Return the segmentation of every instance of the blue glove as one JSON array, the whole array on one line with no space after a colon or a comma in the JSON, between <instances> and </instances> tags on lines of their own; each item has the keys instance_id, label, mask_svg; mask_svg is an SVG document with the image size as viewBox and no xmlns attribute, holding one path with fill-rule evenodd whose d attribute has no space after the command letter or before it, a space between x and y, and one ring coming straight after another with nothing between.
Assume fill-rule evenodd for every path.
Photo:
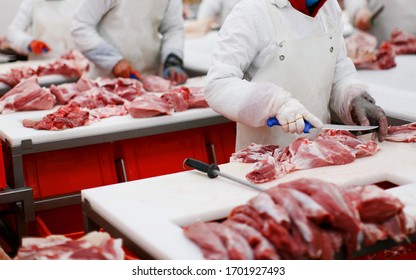
<instances>
[{"instance_id":1,"label":"blue glove","mask_svg":"<svg viewBox=\"0 0 416 280\"><path fill-rule=\"evenodd\" d=\"M184 72L182 59L181 59L177 56L173 54L170 54L167 58L164 64L163 77L172 81L176 82L177 84L181 84L185 83L188 77L187 73L185 71Z\"/></svg>"}]
</instances>

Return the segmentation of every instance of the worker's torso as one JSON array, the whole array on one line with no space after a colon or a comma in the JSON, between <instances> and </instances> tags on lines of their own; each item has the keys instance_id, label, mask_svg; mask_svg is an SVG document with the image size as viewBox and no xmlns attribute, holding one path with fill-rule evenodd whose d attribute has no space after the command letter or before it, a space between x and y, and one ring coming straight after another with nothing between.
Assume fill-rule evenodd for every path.
<instances>
[{"instance_id":1,"label":"worker's torso","mask_svg":"<svg viewBox=\"0 0 416 280\"><path fill-rule=\"evenodd\" d=\"M272 82L290 92L294 98L298 99L308 110L319 118L325 123L330 121L329 103L339 45L340 35L338 26L339 22L334 22L325 14L320 11L315 18L309 17L292 8L280 9L266 0L273 22L278 40L275 52L269 62L258 70L252 79L253 82ZM252 142L260 144L277 144L284 146L292 142L299 136L285 133L278 127L269 128L265 126L257 128L250 127L238 123L237 150L246 147ZM309 37L292 37L297 33L293 29L298 27L288 24L284 20L289 17L299 17L299 20L311 22L306 28L316 29L316 25L320 25L323 31L319 36L315 34Z\"/></svg>"},{"instance_id":2,"label":"worker's torso","mask_svg":"<svg viewBox=\"0 0 416 280\"><path fill-rule=\"evenodd\" d=\"M30 54L29 59L40 59L55 58L71 49L76 47L71 35L71 23L79 4L80 0L33 0L32 17L32 26L31 28L32 36L36 39L44 41L52 49L49 53L41 55Z\"/></svg>"},{"instance_id":3,"label":"worker's torso","mask_svg":"<svg viewBox=\"0 0 416 280\"><path fill-rule=\"evenodd\" d=\"M115 6L104 16L98 27L98 31L103 38L120 52L122 56L138 70L144 74L155 74L159 72L160 64L161 36L159 32L159 28L167 9L169 0L154 0L150 1L144 0L119 0Z\"/></svg>"}]
</instances>

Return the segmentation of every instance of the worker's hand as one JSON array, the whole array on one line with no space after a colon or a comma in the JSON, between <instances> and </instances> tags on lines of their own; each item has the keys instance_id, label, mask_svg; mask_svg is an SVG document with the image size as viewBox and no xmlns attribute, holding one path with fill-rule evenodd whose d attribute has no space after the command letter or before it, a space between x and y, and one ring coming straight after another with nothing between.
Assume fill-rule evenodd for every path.
<instances>
[{"instance_id":1,"label":"worker's hand","mask_svg":"<svg viewBox=\"0 0 416 280\"><path fill-rule=\"evenodd\" d=\"M185 83L188 77L186 73L183 68L183 61L179 57L174 54L170 54L167 58L164 64L164 68L163 75L164 78L176 82L177 84L181 84Z\"/></svg>"},{"instance_id":2,"label":"worker's hand","mask_svg":"<svg viewBox=\"0 0 416 280\"><path fill-rule=\"evenodd\" d=\"M354 98L351 102L351 116L354 122L358 125L366 126L371 125L378 125L378 139L381 143L386 136L388 132L388 123L387 118L384 112L381 107L375 105L375 101L367 92L361 95Z\"/></svg>"},{"instance_id":3,"label":"worker's hand","mask_svg":"<svg viewBox=\"0 0 416 280\"><path fill-rule=\"evenodd\" d=\"M29 45L28 47L29 51L35 53L35 54L39 54L46 53L50 51L50 47L45 43L43 41L37 40L32 40Z\"/></svg>"},{"instance_id":4,"label":"worker's hand","mask_svg":"<svg viewBox=\"0 0 416 280\"><path fill-rule=\"evenodd\" d=\"M142 76L141 73L134 69L134 68L130 63L123 59L122 59L115 65L112 71L113 75L116 77L128 78L132 78L140 80L142 80Z\"/></svg>"},{"instance_id":5,"label":"worker's hand","mask_svg":"<svg viewBox=\"0 0 416 280\"><path fill-rule=\"evenodd\" d=\"M357 28L364 31L368 31L371 27L371 18L372 14L370 10L367 8L363 8L359 10L358 11L355 17L354 24Z\"/></svg>"},{"instance_id":6,"label":"worker's hand","mask_svg":"<svg viewBox=\"0 0 416 280\"><path fill-rule=\"evenodd\" d=\"M177 83L178 84L184 84L187 80L188 77L186 73L181 67L177 66L172 66L165 69L164 69L163 73L163 77L166 79L168 79Z\"/></svg>"},{"instance_id":7,"label":"worker's hand","mask_svg":"<svg viewBox=\"0 0 416 280\"><path fill-rule=\"evenodd\" d=\"M303 133L304 128L305 124L304 120L306 120L314 127L320 129L323 125L321 121L315 116L306 109L297 99L291 98L280 107L276 115L276 117L280 124L284 132L289 133L295 133L299 134Z\"/></svg>"}]
</instances>

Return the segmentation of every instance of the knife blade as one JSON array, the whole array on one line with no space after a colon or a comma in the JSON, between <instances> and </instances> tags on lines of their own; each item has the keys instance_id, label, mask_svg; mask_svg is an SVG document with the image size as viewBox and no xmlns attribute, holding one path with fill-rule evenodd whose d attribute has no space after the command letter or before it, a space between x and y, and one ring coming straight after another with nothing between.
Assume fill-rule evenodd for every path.
<instances>
[{"instance_id":1,"label":"knife blade","mask_svg":"<svg viewBox=\"0 0 416 280\"><path fill-rule=\"evenodd\" d=\"M373 12L371 17L370 18L370 23L373 24L374 24L374 20L379 16L384 9L384 5L382 5Z\"/></svg>"},{"instance_id":2,"label":"knife blade","mask_svg":"<svg viewBox=\"0 0 416 280\"><path fill-rule=\"evenodd\" d=\"M325 125L321 128L324 130L337 130L358 131L363 131L376 129L379 127L377 126L367 126L349 125L345 125L327 124L323 124ZM274 117L273 118L269 118L267 121L267 125L270 127L275 126L275 125L280 126L280 124L278 120ZM310 129L314 128L309 122L305 120L305 127L303 131L305 133L309 133Z\"/></svg>"},{"instance_id":3,"label":"knife blade","mask_svg":"<svg viewBox=\"0 0 416 280\"><path fill-rule=\"evenodd\" d=\"M208 177L212 179L221 176L230 180L248 187L257 191L264 192L265 190L260 187L257 186L250 183L239 178L226 173L220 171L218 165L214 164L208 164L204 162L194 159L190 158L186 158L184 162L187 166L195 169L202 172L207 173Z\"/></svg>"}]
</instances>

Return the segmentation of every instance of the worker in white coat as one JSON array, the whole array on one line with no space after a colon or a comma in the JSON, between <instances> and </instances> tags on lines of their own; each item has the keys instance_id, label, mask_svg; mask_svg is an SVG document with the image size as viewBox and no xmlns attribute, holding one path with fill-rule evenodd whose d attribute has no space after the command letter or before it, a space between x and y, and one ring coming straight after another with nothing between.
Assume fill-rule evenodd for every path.
<instances>
[{"instance_id":1,"label":"worker in white coat","mask_svg":"<svg viewBox=\"0 0 416 280\"><path fill-rule=\"evenodd\" d=\"M344 0L345 9L348 13L351 23L358 29L371 33L377 38L379 43L389 40L392 30L396 28L416 35L416 0ZM383 5L384 8L378 15L376 14ZM373 15L377 16L372 20Z\"/></svg>"},{"instance_id":2,"label":"worker in white coat","mask_svg":"<svg viewBox=\"0 0 416 280\"><path fill-rule=\"evenodd\" d=\"M183 45L184 41L183 8L182 0L84 0L81 4L72 26L72 34L78 47L87 58L94 63L90 72L92 77L132 77L141 79L143 75L156 74L162 75L166 78L181 84L187 80L187 75L183 68Z\"/></svg>"},{"instance_id":3,"label":"worker in white coat","mask_svg":"<svg viewBox=\"0 0 416 280\"><path fill-rule=\"evenodd\" d=\"M6 37L12 48L19 53L28 56L30 60L37 59L50 59L58 57L69 50L76 48L72 38L70 30L73 17L80 0L23 0L20 5L17 13L7 31Z\"/></svg>"},{"instance_id":4,"label":"worker in white coat","mask_svg":"<svg viewBox=\"0 0 416 280\"><path fill-rule=\"evenodd\" d=\"M205 96L211 108L228 118L237 122L237 136L236 151L246 147L251 143L287 145L303 134L306 120L316 128L315 133L323 124L331 121L330 108L344 124L370 125L379 125L379 140L383 140L387 132L388 125L386 116L381 108L375 105L374 99L367 93L367 86L359 81L354 65L346 55L345 45L342 34L342 12L336 0L245 0L236 5L219 32L219 38L213 52L213 59L208 72ZM276 117L282 126L267 127L266 123L268 119Z\"/></svg>"},{"instance_id":5,"label":"worker in white coat","mask_svg":"<svg viewBox=\"0 0 416 280\"><path fill-rule=\"evenodd\" d=\"M203 0L199 6L197 16L197 20L211 20L213 24L219 27L223 24L226 18L236 4L242 0Z\"/></svg>"}]
</instances>

